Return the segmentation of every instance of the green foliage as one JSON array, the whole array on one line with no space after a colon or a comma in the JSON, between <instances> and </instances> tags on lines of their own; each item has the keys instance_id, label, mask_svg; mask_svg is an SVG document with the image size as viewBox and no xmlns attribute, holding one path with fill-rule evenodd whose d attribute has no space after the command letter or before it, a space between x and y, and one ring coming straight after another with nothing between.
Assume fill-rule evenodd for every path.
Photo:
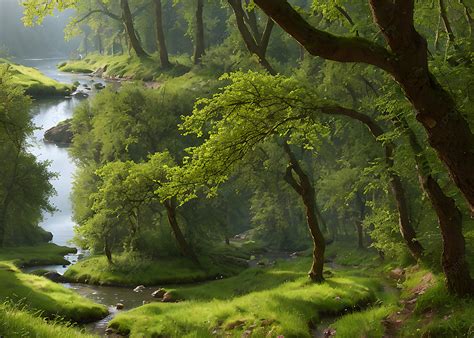
<instances>
[{"instance_id":1,"label":"green foliage","mask_svg":"<svg viewBox=\"0 0 474 338\"><path fill-rule=\"evenodd\" d=\"M50 196L54 191L49 181L54 175L47 171L48 163L40 162L28 152L28 139L32 133L34 128L31 122L30 107L30 99L24 95L23 89L17 85L6 67L0 65L0 122L0 157L2 161L0 180L0 247L4 245L17 245L32 244L50 241L50 236L37 225L45 212L50 212L54 210L48 201Z\"/></svg>"}]
</instances>

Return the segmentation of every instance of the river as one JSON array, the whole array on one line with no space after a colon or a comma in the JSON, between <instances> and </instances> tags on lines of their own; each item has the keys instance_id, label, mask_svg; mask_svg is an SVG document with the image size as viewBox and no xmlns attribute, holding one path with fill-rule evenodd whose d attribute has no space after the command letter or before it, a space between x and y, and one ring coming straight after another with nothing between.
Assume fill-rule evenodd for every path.
<instances>
[{"instance_id":1,"label":"river","mask_svg":"<svg viewBox=\"0 0 474 338\"><path fill-rule=\"evenodd\" d=\"M33 122L38 128L32 137L30 151L42 161L50 161L49 169L58 175L51 182L56 191L56 195L51 197L51 201L58 211L52 214L45 214L41 226L53 234L53 243L60 245L70 245L74 235L74 223L72 219L72 205L70 197L76 166L67 149L43 142L44 132L64 120L72 117L75 107L85 99L71 98L53 98L35 101L32 106ZM117 312L115 305L120 302L128 309L142 305L144 301L152 300L151 294L154 289L146 288L144 292L136 293L129 288L108 287L73 283L66 283L65 286L98 303L108 306L110 315L105 319L86 327L96 333L103 334L108 322ZM106 84L103 79L77 74L63 73L58 71L56 65L62 61L57 59L39 59L35 60L23 60L19 62L25 65L37 68L46 75L63 83L71 84L78 81L82 87L94 88L94 83L100 82ZM63 274L67 268L59 265L33 267L24 271L28 272L35 269L45 269ZM80 249L77 254L65 256L72 264L76 263L81 253ZM94 95L93 88L90 96Z\"/></svg>"}]
</instances>

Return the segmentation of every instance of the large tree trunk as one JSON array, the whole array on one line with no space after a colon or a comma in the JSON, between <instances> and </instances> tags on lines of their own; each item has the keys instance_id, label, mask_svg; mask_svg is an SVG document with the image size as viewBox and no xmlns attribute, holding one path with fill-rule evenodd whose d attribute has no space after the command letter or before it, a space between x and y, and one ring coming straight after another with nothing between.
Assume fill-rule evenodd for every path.
<instances>
[{"instance_id":1,"label":"large tree trunk","mask_svg":"<svg viewBox=\"0 0 474 338\"><path fill-rule=\"evenodd\" d=\"M289 158L290 162L285 175L285 179L290 185L301 197L305 208L307 224L313 241L313 262L310 270L308 274L311 279L315 282L320 283L324 281L323 273L325 245L325 240L319 226L316 214L315 194L314 189L309 178L303 170L290 148L290 146L285 142L283 146ZM295 172L299 179L299 183L293 176L293 172Z\"/></svg>"},{"instance_id":2,"label":"large tree trunk","mask_svg":"<svg viewBox=\"0 0 474 338\"><path fill-rule=\"evenodd\" d=\"M417 140L416 136L405 121L403 121L403 126L408 135L411 147L414 151L419 179L422 188L430 200L437 215L443 241L442 266L446 279L448 290L453 293L462 296L474 293L474 282L471 277L468 265L466 260L465 241L462 230L462 215L460 211L457 207L454 200L445 194L439 185L437 181L432 175L432 171L420 145Z\"/></svg>"},{"instance_id":3,"label":"large tree trunk","mask_svg":"<svg viewBox=\"0 0 474 338\"><path fill-rule=\"evenodd\" d=\"M379 0L369 0L375 22L379 27L390 48L390 51L369 40L358 38L339 37L317 29L309 24L286 0L255 0L255 3L271 17L286 31L302 44L310 54L339 62L359 62L373 65L382 69L391 74L398 83L417 112L417 120L425 127L430 145L436 150L438 156L447 167L452 178L464 195L470 206L472 212L474 212L474 154L474 136L467 121L458 109L453 98L436 80L428 68L428 52L426 40L416 31L413 20L414 0L397 1Z\"/></svg>"},{"instance_id":4,"label":"large tree trunk","mask_svg":"<svg viewBox=\"0 0 474 338\"><path fill-rule=\"evenodd\" d=\"M187 242L181 230L177 221L176 210L176 205L172 200L168 200L163 203L166 209L169 222L174 236L183 255L193 260L194 262L199 263L198 259L190 245Z\"/></svg>"},{"instance_id":5,"label":"large tree trunk","mask_svg":"<svg viewBox=\"0 0 474 338\"><path fill-rule=\"evenodd\" d=\"M159 52L161 67L164 68L170 68L171 64L169 61L164 32L163 25L162 4L161 0L155 0L155 15L156 33L157 41Z\"/></svg>"},{"instance_id":6,"label":"large tree trunk","mask_svg":"<svg viewBox=\"0 0 474 338\"><path fill-rule=\"evenodd\" d=\"M421 259L423 255L424 249L416 238L416 232L411 222L410 217L407 200L405 194L405 190L400 177L393 170L394 161L393 156L395 145L391 142L384 142L385 154L385 161L390 183L390 187L395 200L399 218L399 224L400 232L407 245L408 248L413 257L417 260ZM376 140L384 133L382 128L369 116L350 109L339 107L326 107L319 110L323 113L333 115L342 115L357 120L367 126L367 127Z\"/></svg>"},{"instance_id":7,"label":"large tree trunk","mask_svg":"<svg viewBox=\"0 0 474 338\"><path fill-rule=\"evenodd\" d=\"M148 55L143 48L139 40L134 27L133 18L131 13L129 4L128 0L120 0L120 2L122 13L122 18L131 46L135 52L138 57L144 57L148 56Z\"/></svg>"},{"instance_id":8,"label":"large tree trunk","mask_svg":"<svg viewBox=\"0 0 474 338\"><path fill-rule=\"evenodd\" d=\"M197 4L195 16L196 23L195 34L195 41L194 60L194 64L201 64L201 59L205 52L204 29L203 14L204 0L197 0Z\"/></svg>"}]
</instances>

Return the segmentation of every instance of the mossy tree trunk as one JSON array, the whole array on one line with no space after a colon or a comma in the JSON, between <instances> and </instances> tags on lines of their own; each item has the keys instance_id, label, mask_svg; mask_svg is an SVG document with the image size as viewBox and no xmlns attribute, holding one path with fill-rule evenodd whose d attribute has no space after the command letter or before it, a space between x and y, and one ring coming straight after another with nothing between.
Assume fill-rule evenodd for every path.
<instances>
[{"instance_id":1,"label":"mossy tree trunk","mask_svg":"<svg viewBox=\"0 0 474 338\"><path fill-rule=\"evenodd\" d=\"M315 282L320 283L324 281L323 273L324 263L324 256L326 243L323 235L320 229L316 212L316 206L314 189L308 176L304 171L296 158L289 145L286 142L282 145L289 158L289 165L286 170L285 179L287 182L301 198L305 207L306 218L308 227L313 241L313 260L311 268L308 274L311 279ZM298 177L298 182L293 175L293 171Z\"/></svg>"},{"instance_id":2,"label":"mossy tree trunk","mask_svg":"<svg viewBox=\"0 0 474 338\"><path fill-rule=\"evenodd\" d=\"M437 215L443 242L442 265L443 270L446 277L446 282L448 289L451 293L463 296L474 293L474 281L471 277L469 267L466 259L465 240L462 230L462 214L453 199L446 195L432 174L432 170L427 159L424 154L423 150L414 133L403 119L402 124L408 136L411 147L415 155L418 175L421 187L428 197Z\"/></svg>"}]
</instances>

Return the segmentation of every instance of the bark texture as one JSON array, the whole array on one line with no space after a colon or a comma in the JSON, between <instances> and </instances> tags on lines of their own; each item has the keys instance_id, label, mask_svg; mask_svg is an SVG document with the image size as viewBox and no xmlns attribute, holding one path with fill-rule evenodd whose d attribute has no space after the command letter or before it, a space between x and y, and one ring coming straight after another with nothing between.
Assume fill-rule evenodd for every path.
<instances>
[{"instance_id":1,"label":"bark texture","mask_svg":"<svg viewBox=\"0 0 474 338\"><path fill-rule=\"evenodd\" d=\"M443 241L442 266L446 279L448 290L452 293L462 296L468 295L474 293L474 280L471 278L468 264L466 260L465 240L462 230L462 214L456 205L455 201L444 193L437 180L433 177L431 168L415 135L406 122L401 123L408 137L410 145L415 155L418 175L421 187L428 197L437 215Z\"/></svg>"}]
</instances>

